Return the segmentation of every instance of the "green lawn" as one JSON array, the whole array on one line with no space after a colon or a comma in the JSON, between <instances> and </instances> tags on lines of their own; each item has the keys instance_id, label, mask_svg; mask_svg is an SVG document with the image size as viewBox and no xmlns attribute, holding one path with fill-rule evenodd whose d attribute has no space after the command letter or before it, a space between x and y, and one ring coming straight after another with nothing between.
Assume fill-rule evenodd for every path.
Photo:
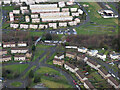
<instances>
[{"instance_id":1,"label":"green lawn","mask_svg":"<svg viewBox=\"0 0 120 90\"><path fill-rule=\"evenodd\" d=\"M14 82L10 84L13 85L11 86L18 87L22 85L22 83L20 82Z\"/></svg>"},{"instance_id":2,"label":"green lawn","mask_svg":"<svg viewBox=\"0 0 120 90\"><path fill-rule=\"evenodd\" d=\"M78 34L86 34L90 35L97 34L117 34L118 32L118 19L113 19L115 18L111 19L105 19L100 16L100 15L96 12L102 8L95 2L91 2L87 3L88 2L84 3L89 5L89 7L84 9L88 10L86 11L90 10L90 12L88 12L88 14L90 17L90 21L95 23L97 24L90 24L90 22L87 23L79 27L74 28L76 29ZM82 1L81 4L83 4ZM113 27L116 26L116 28ZM114 30L116 31L113 31Z\"/></svg>"},{"instance_id":3,"label":"green lawn","mask_svg":"<svg viewBox=\"0 0 120 90\"><path fill-rule=\"evenodd\" d=\"M46 87L51 88L61 88L59 87L63 88L62 87L66 88L70 88L73 87L69 85L66 78L65 79L65 75L64 77L60 72L48 67L40 67L40 69L39 69L35 72L35 76L39 75L41 78L41 83L44 83ZM45 76L46 75L43 75L47 73L53 75L57 75L57 77L53 77Z\"/></svg>"},{"instance_id":4,"label":"green lawn","mask_svg":"<svg viewBox=\"0 0 120 90\"><path fill-rule=\"evenodd\" d=\"M1 8L3 9L1 10L9 10L10 11L14 9L14 6L5 6Z\"/></svg>"},{"instance_id":5,"label":"green lawn","mask_svg":"<svg viewBox=\"0 0 120 90\"><path fill-rule=\"evenodd\" d=\"M28 66L28 64L20 64L18 65L13 65L3 66L3 69L10 70L14 72L22 73Z\"/></svg>"},{"instance_id":6,"label":"green lawn","mask_svg":"<svg viewBox=\"0 0 120 90\"><path fill-rule=\"evenodd\" d=\"M39 36L39 37L43 35L45 33L43 32L30 32L30 35L33 36Z\"/></svg>"},{"instance_id":7,"label":"green lawn","mask_svg":"<svg viewBox=\"0 0 120 90\"><path fill-rule=\"evenodd\" d=\"M46 55L42 57L39 61L39 62L43 61L46 57Z\"/></svg>"}]
</instances>

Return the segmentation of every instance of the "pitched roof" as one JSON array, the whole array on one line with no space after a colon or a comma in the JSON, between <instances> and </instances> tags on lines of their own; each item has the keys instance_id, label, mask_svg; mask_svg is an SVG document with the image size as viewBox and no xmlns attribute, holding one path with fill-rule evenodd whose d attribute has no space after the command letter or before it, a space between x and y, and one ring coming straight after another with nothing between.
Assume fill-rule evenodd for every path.
<instances>
[{"instance_id":1,"label":"pitched roof","mask_svg":"<svg viewBox=\"0 0 120 90\"><path fill-rule=\"evenodd\" d=\"M25 55L16 55L13 57L25 57Z\"/></svg>"},{"instance_id":2,"label":"pitched roof","mask_svg":"<svg viewBox=\"0 0 120 90\"><path fill-rule=\"evenodd\" d=\"M52 59L55 61L61 62L64 61L56 58Z\"/></svg>"},{"instance_id":3,"label":"pitched roof","mask_svg":"<svg viewBox=\"0 0 120 90\"><path fill-rule=\"evenodd\" d=\"M107 78L109 79L117 86L119 86L119 83L111 76Z\"/></svg>"},{"instance_id":4,"label":"pitched roof","mask_svg":"<svg viewBox=\"0 0 120 90\"><path fill-rule=\"evenodd\" d=\"M66 53L74 55L77 53L74 52L66 52Z\"/></svg>"},{"instance_id":5,"label":"pitched roof","mask_svg":"<svg viewBox=\"0 0 120 90\"><path fill-rule=\"evenodd\" d=\"M64 63L73 69L77 68L73 65L67 62Z\"/></svg>"},{"instance_id":6,"label":"pitched roof","mask_svg":"<svg viewBox=\"0 0 120 90\"><path fill-rule=\"evenodd\" d=\"M87 61L91 63L96 66L99 65L97 63L89 59Z\"/></svg>"},{"instance_id":7,"label":"pitched roof","mask_svg":"<svg viewBox=\"0 0 120 90\"><path fill-rule=\"evenodd\" d=\"M28 48L13 48L10 50L28 50Z\"/></svg>"},{"instance_id":8,"label":"pitched roof","mask_svg":"<svg viewBox=\"0 0 120 90\"><path fill-rule=\"evenodd\" d=\"M82 79L85 77L79 70L75 72L78 74Z\"/></svg>"},{"instance_id":9,"label":"pitched roof","mask_svg":"<svg viewBox=\"0 0 120 90\"><path fill-rule=\"evenodd\" d=\"M11 44L15 44L15 42L3 42L4 45Z\"/></svg>"},{"instance_id":10,"label":"pitched roof","mask_svg":"<svg viewBox=\"0 0 120 90\"><path fill-rule=\"evenodd\" d=\"M60 54L55 55L59 57L65 54L62 53L58 53Z\"/></svg>"},{"instance_id":11,"label":"pitched roof","mask_svg":"<svg viewBox=\"0 0 120 90\"><path fill-rule=\"evenodd\" d=\"M106 74L104 75L109 75L107 74L109 73L102 68L98 68L101 69L99 70L103 72L102 73Z\"/></svg>"},{"instance_id":12,"label":"pitched roof","mask_svg":"<svg viewBox=\"0 0 120 90\"><path fill-rule=\"evenodd\" d=\"M86 79L84 83L86 83L89 88L92 89L95 87L91 84L92 83L87 80Z\"/></svg>"},{"instance_id":13,"label":"pitched roof","mask_svg":"<svg viewBox=\"0 0 120 90\"><path fill-rule=\"evenodd\" d=\"M8 58L12 56L10 55L5 55L7 56L2 56L2 58Z\"/></svg>"}]
</instances>

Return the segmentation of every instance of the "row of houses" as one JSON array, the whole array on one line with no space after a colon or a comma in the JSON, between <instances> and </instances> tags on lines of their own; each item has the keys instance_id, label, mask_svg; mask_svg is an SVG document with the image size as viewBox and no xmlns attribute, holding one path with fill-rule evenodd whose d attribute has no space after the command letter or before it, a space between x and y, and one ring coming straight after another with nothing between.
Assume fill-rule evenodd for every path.
<instances>
[{"instance_id":1,"label":"row of houses","mask_svg":"<svg viewBox=\"0 0 120 90\"><path fill-rule=\"evenodd\" d=\"M10 27L16 29L17 28L26 29L30 28L31 29L48 29L46 28L50 27L54 29L57 29L58 25L60 27L65 27L69 25L71 26L76 25L79 23L80 23L80 19L78 18L76 18L75 21L67 22L69 23L65 22L59 22L58 24L56 23L48 23L48 25L44 24L37 25L33 24L28 25L26 24L19 24L21 25L17 24L10 24ZM33 22L35 23L39 22L40 19L34 19ZM29 21L28 19L27 21Z\"/></svg>"},{"instance_id":2,"label":"row of houses","mask_svg":"<svg viewBox=\"0 0 120 90\"><path fill-rule=\"evenodd\" d=\"M25 42L17 42L19 43L11 42L3 42L3 44L2 42L0 46L2 46L3 48L7 48L20 47L27 47L27 43Z\"/></svg>"},{"instance_id":3,"label":"row of houses","mask_svg":"<svg viewBox=\"0 0 120 90\"><path fill-rule=\"evenodd\" d=\"M100 74L103 78L107 80L107 82L113 86L115 87L113 88L120 88L120 86L118 82L107 72L101 67L102 66L98 64L90 59L86 57L85 56L85 55L80 54L78 55L77 56L77 60L81 60L80 59L82 60L92 68L98 71L99 74L100 72ZM55 56L53 62L53 64L57 64L58 65L63 66L64 63L64 67L67 69L70 69L68 70L74 73L76 72L77 76L78 76L77 70L79 69L75 67L74 66L69 64L70 63L65 63L63 59L64 59L65 55L64 57L64 54L59 54ZM73 58L73 60L76 56L76 53L72 52L66 52L66 57ZM83 77L81 77L80 80L83 80L81 78Z\"/></svg>"},{"instance_id":4,"label":"row of houses","mask_svg":"<svg viewBox=\"0 0 120 90\"><path fill-rule=\"evenodd\" d=\"M81 53L88 54L89 56L93 56L103 60L104 62L105 60L107 57L108 56L102 53L98 53L100 52L97 50L88 50L90 49L83 47L71 46L67 46L64 48L69 49L76 49L77 51ZM108 55L111 57L109 58L114 59L120 59L120 54L118 53L112 53Z\"/></svg>"},{"instance_id":5,"label":"row of houses","mask_svg":"<svg viewBox=\"0 0 120 90\"><path fill-rule=\"evenodd\" d=\"M14 61L21 61L30 60L26 58L31 58L32 54L28 53L24 54L26 55L14 55ZM12 60L12 56L10 55L5 55L4 57L3 55L1 59L0 57L0 62L4 62L11 61Z\"/></svg>"},{"instance_id":6,"label":"row of houses","mask_svg":"<svg viewBox=\"0 0 120 90\"><path fill-rule=\"evenodd\" d=\"M75 74L79 79L82 83L85 83L83 84L86 89L95 89L93 85L89 82L88 78L87 78L80 72L78 68L68 62L64 62L63 58L64 60L64 54L58 54L54 57L53 62L53 64L56 64L61 66L65 65L64 66L65 69L71 71L69 72L75 73ZM67 53L66 54L67 56Z\"/></svg>"}]
</instances>

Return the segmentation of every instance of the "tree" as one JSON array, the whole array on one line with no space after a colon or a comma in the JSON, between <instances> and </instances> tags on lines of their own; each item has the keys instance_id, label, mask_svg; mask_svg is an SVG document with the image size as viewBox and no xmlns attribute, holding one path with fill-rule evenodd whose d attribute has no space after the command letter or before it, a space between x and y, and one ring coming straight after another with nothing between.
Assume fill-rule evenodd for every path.
<instances>
[{"instance_id":1,"label":"tree","mask_svg":"<svg viewBox=\"0 0 120 90\"><path fill-rule=\"evenodd\" d=\"M33 70L32 69L29 73L29 78L33 78L34 76Z\"/></svg>"},{"instance_id":2,"label":"tree","mask_svg":"<svg viewBox=\"0 0 120 90\"><path fill-rule=\"evenodd\" d=\"M41 80L40 76L35 76L34 80L34 84L35 83L41 82Z\"/></svg>"},{"instance_id":3,"label":"tree","mask_svg":"<svg viewBox=\"0 0 120 90\"><path fill-rule=\"evenodd\" d=\"M35 45L32 46L32 51L35 51L36 49Z\"/></svg>"},{"instance_id":4,"label":"tree","mask_svg":"<svg viewBox=\"0 0 120 90\"><path fill-rule=\"evenodd\" d=\"M48 33L45 35L46 39L47 40L52 40L52 37L50 33Z\"/></svg>"}]
</instances>

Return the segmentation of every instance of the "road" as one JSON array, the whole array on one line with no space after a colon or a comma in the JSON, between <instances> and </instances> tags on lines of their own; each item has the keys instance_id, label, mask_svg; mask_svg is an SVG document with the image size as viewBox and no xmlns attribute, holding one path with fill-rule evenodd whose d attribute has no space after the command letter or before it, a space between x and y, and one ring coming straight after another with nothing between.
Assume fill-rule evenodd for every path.
<instances>
[{"instance_id":1,"label":"road","mask_svg":"<svg viewBox=\"0 0 120 90\"><path fill-rule=\"evenodd\" d=\"M47 58L46 58L41 62L38 61L41 59L45 54L46 56L46 54L48 51L49 50L51 53L48 55L51 56L56 52L56 47L52 47L48 49L33 62L29 62L28 64L29 66L25 69L23 73L21 73L19 77L13 80L5 80L7 81L3 83L3 85L9 87L9 88L13 88L14 87L9 84L12 82L13 82L17 81L22 83L23 84L19 87L17 88L26 88L26 87L28 83L28 77L27 77L24 79L22 79L22 78L31 67L32 69L32 66L36 66L36 67L33 71L35 72L37 70L41 67L43 67L43 66L52 68L58 71L63 75L65 76L70 85L72 85L75 89L75 85L74 85L72 76L71 76L66 72L62 70L61 69L51 65L47 64L46 65ZM13 64L16 64L14 65L19 64L19 62L17 63L17 62ZM23 64L25 64L24 62ZM6 65L8 65L7 63Z\"/></svg>"}]
</instances>

